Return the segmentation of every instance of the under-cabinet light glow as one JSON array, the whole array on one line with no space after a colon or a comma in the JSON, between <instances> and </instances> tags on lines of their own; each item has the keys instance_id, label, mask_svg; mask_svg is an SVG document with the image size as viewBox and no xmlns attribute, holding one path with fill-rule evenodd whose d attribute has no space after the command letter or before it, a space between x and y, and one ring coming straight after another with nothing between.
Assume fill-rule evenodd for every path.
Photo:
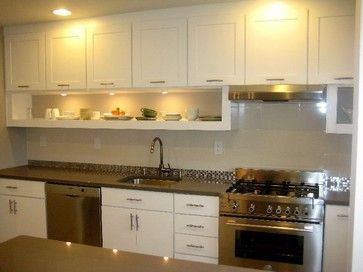
<instances>
[{"instance_id":1,"label":"under-cabinet light glow","mask_svg":"<svg viewBox=\"0 0 363 272\"><path fill-rule=\"evenodd\" d=\"M66 242L67 247L68 246L71 246L71 242Z\"/></svg>"},{"instance_id":2,"label":"under-cabinet light glow","mask_svg":"<svg viewBox=\"0 0 363 272\"><path fill-rule=\"evenodd\" d=\"M65 92L61 92L60 95L64 97L66 97L68 94Z\"/></svg>"},{"instance_id":3,"label":"under-cabinet light glow","mask_svg":"<svg viewBox=\"0 0 363 272\"><path fill-rule=\"evenodd\" d=\"M169 259L169 257L163 257L164 261L168 261Z\"/></svg>"},{"instance_id":4,"label":"under-cabinet light glow","mask_svg":"<svg viewBox=\"0 0 363 272\"><path fill-rule=\"evenodd\" d=\"M114 252L112 253L116 253L115 254L119 251L116 249L111 250Z\"/></svg>"},{"instance_id":5,"label":"under-cabinet light glow","mask_svg":"<svg viewBox=\"0 0 363 272\"><path fill-rule=\"evenodd\" d=\"M56 9L52 11L53 13L54 14L58 16L68 16L72 14L72 12L66 9L62 8L58 9Z\"/></svg>"},{"instance_id":6,"label":"under-cabinet light glow","mask_svg":"<svg viewBox=\"0 0 363 272\"><path fill-rule=\"evenodd\" d=\"M168 94L168 91L164 90L165 91L161 91L161 94L166 95L164 94Z\"/></svg>"},{"instance_id":7,"label":"under-cabinet light glow","mask_svg":"<svg viewBox=\"0 0 363 272\"><path fill-rule=\"evenodd\" d=\"M114 96L116 94L113 92L109 92L110 97L111 96Z\"/></svg>"}]
</instances>

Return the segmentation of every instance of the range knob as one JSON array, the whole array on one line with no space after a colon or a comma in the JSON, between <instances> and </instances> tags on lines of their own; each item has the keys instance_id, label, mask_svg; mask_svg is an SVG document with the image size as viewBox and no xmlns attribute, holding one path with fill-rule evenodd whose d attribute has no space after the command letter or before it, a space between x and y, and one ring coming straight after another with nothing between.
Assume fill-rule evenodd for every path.
<instances>
[{"instance_id":1,"label":"range knob","mask_svg":"<svg viewBox=\"0 0 363 272\"><path fill-rule=\"evenodd\" d=\"M266 209L267 214L271 214L272 212L272 206L270 205L268 205L267 210Z\"/></svg>"},{"instance_id":2,"label":"range knob","mask_svg":"<svg viewBox=\"0 0 363 272\"><path fill-rule=\"evenodd\" d=\"M285 213L287 216L291 214L291 210L290 207L286 207Z\"/></svg>"},{"instance_id":3,"label":"range knob","mask_svg":"<svg viewBox=\"0 0 363 272\"><path fill-rule=\"evenodd\" d=\"M251 203L248 209L249 212L252 213L255 211L255 204L253 203Z\"/></svg>"},{"instance_id":4,"label":"range knob","mask_svg":"<svg viewBox=\"0 0 363 272\"><path fill-rule=\"evenodd\" d=\"M296 207L294 211L294 215L296 216L300 215L300 211L299 207Z\"/></svg>"},{"instance_id":5,"label":"range knob","mask_svg":"<svg viewBox=\"0 0 363 272\"><path fill-rule=\"evenodd\" d=\"M232 208L234 211L238 209L239 205L237 201L233 201Z\"/></svg>"},{"instance_id":6,"label":"range knob","mask_svg":"<svg viewBox=\"0 0 363 272\"><path fill-rule=\"evenodd\" d=\"M281 206L277 206L276 211L275 211L277 215L281 214L282 210L281 211Z\"/></svg>"}]
</instances>

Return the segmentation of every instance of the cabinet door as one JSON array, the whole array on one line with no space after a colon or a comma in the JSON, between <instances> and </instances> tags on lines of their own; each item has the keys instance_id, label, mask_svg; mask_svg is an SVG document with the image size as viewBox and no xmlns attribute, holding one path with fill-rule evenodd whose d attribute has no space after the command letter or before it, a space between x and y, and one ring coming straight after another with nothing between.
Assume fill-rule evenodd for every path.
<instances>
[{"instance_id":1,"label":"cabinet door","mask_svg":"<svg viewBox=\"0 0 363 272\"><path fill-rule=\"evenodd\" d=\"M136 229L135 222L136 210L130 209L112 207L106 206L102 206L102 225L103 243L103 247L106 248L118 249L133 252L137 252L136 235Z\"/></svg>"},{"instance_id":2,"label":"cabinet door","mask_svg":"<svg viewBox=\"0 0 363 272\"><path fill-rule=\"evenodd\" d=\"M348 258L347 254L348 250L348 241L349 207L342 206L326 205L325 230L323 272L344 272L348 271Z\"/></svg>"},{"instance_id":3,"label":"cabinet door","mask_svg":"<svg viewBox=\"0 0 363 272\"><path fill-rule=\"evenodd\" d=\"M5 53L6 65L5 69L6 73L6 90L43 90L45 87L45 33L30 33L28 34L7 35L5 38Z\"/></svg>"},{"instance_id":4,"label":"cabinet door","mask_svg":"<svg viewBox=\"0 0 363 272\"><path fill-rule=\"evenodd\" d=\"M167 20L142 22L136 22L133 26L133 83L134 87L149 87L172 86L186 86L187 80L187 43L186 20L182 19L171 19Z\"/></svg>"},{"instance_id":5,"label":"cabinet door","mask_svg":"<svg viewBox=\"0 0 363 272\"><path fill-rule=\"evenodd\" d=\"M282 2L261 5L247 16L246 27L246 84L285 84L289 83L298 84L306 84L307 80L307 10L291 4Z\"/></svg>"},{"instance_id":6,"label":"cabinet door","mask_svg":"<svg viewBox=\"0 0 363 272\"><path fill-rule=\"evenodd\" d=\"M88 29L87 36L87 88L110 88L131 87L131 24L121 25L95 26Z\"/></svg>"},{"instance_id":7,"label":"cabinet door","mask_svg":"<svg viewBox=\"0 0 363 272\"><path fill-rule=\"evenodd\" d=\"M189 67L188 74L188 81L191 86L209 85L244 84L244 17L239 15L221 15L217 16L192 17L188 19L188 63Z\"/></svg>"},{"instance_id":8,"label":"cabinet door","mask_svg":"<svg viewBox=\"0 0 363 272\"><path fill-rule=\"evenodd\" d=\"M173 257L173 213L162 212L146 211L139 210L136 212L137 216L136 224L137 228L137 237L138 253L160 256Z\"/></svg>"},{"instance_id":9,"label":"cabinet door","mask_svg":"<svg viewBox=\"0 0 363 272\"><path fill-rule=\"evenodd\" d=\"M13 197L0 195L0 243L15 237L17 236L16 224L16 220L15 216L13 212L13 202L14 198Z\"/></svg>"},{"instance_id":10,"label":"cabinet door","mask_svg":"<svg viewBox=\"0 0 363 272\"><path fill-rule=\"evenodd\" d=\"M86 88L86 60L85 32L84 28L70 28L46 33L46 83L47 89L65 90L72 89L81 89Z\"/></svg>"},{"instance_id":11,"label":"cabinet door","mask_svg":"<svg viewBox=\"0 0 363 272\"><path fill-rule=\"evenodd\" d=\"M310 39L309 44L309 83L320 84L320 83L329 84L353 83L354 65L354 26L355 22L354 15L354 2L350 1L342 1L339 5L329 6L324 5L318 9L310 11L310 26L309 35Z\"/></svg>"},{"instance_id":12,"label":"cabinet door","mask_svg":"<svg viewBox=\"0 0 363 272\"><path fill-rule=\"evenodd\" d=\"M46 223L46 218L45 199L40 199L24 197L16 197L14 205L14 211L16 215L16 225L17 235L26 235L43 238L47 238Z\"/></svg>"}]
</instances>

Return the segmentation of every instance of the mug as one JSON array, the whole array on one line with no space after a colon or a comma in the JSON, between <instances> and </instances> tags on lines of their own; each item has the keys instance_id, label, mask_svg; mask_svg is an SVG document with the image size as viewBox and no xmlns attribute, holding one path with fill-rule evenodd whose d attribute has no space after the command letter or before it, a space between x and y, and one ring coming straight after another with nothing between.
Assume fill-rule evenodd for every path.
<instances>
[{"instance_id":1,"label":"mug","mask_svg":"<svg viewBox=\"0 0 363 272\"><path fill-rule=\"evenodd\" d=\"M49 119L48 120L52 119L52 109L51 108L47 108L45 112L45 119Z\"/></svg>"},{"instance_id":2,"label":"mug","mask_svg":"<svg viewBox=\"0 0 363 272\"><path fill-rule=\"evenodd\" d=\"M100 111L92 111L91 116L91 120L100 120L101 116L101 115Z\"/></svg>"},{"instance_id":3,"label":"mug","mask_svg":"<svg viewBox=\"0 0 363 272\"><path fill-rule=\"evenodd\" d=\"M186 112L186 116L188 121L193 121L197 119L199 115L199 109L195 107L189 107L191 108L187 108Z\"/></svg>"},{"instance_id":4,"label":"mug","mask_svg":"<svg viewBox=\"0 0 363 272\"><path fill-rule=\"evenodd\" d=\"M59 117L60 116L60 112L58 108L53 108L51 111L51 119L56 120L58 116Z\"/></svg>"}]
</instances>

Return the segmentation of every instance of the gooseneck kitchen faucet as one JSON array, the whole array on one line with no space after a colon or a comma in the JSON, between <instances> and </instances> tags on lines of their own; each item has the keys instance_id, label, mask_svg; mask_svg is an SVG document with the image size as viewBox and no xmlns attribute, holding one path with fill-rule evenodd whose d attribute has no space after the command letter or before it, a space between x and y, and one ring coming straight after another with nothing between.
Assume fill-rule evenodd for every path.
<instances>
[{"instance_id":1,"label":"gooseneck kitchen faucet","mask_svg":"<svg viewBox=\"0 0 363 272\"><path fill-rule=\"evenodd\" d=\"M167 168L164 167L163 156L163 145L162 141L159 137L155 137L152 141L150 149L150 153L154 153L155 143L158 142L159 142L160 148L160 155L159 170L159 174L160 176L165 175L167 175L171 173L171 170L170 165L169 163Z\"/></svg>"}]
</instances>

